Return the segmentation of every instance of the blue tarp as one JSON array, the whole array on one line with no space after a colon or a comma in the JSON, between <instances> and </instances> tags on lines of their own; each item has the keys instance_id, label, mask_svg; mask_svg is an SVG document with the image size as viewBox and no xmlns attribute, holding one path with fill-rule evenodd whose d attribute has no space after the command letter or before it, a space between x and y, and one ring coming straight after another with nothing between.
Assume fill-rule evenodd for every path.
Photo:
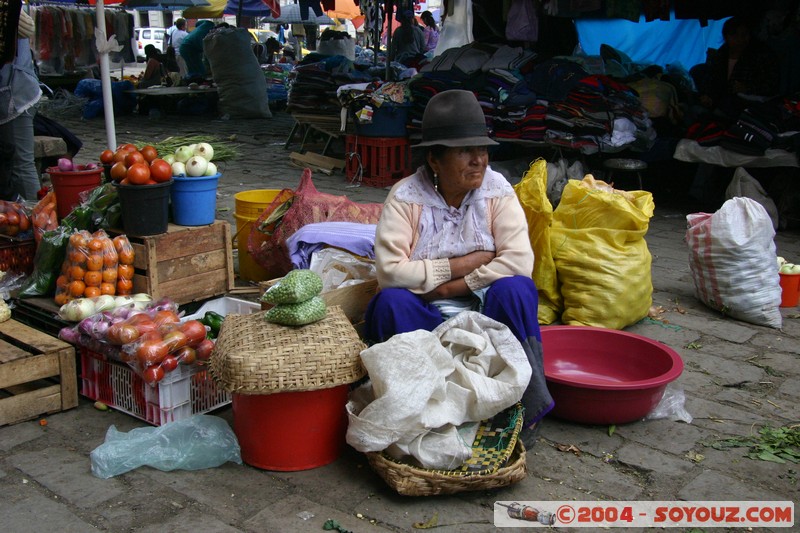
<instances>
[{"instance_id":1,"label":"blue tarp","mask_svg":"<svg viewBox=\"0 0 800 533\"><path fill-rule=\"evenodd\" d=\"M620 19L576 19L575 22L581 47L587 55L600 55L600 44L606 44L628 55L635 63L652 64L663 66L679 64L688 70L693 66L706 61L706 49L717 48L723 44L722 35L722 26L725 20L710 20L704 28L698 20L674 19L674 15L672 20L644 22L644 15L638 23Z\"/></svg>"}]
</instances>

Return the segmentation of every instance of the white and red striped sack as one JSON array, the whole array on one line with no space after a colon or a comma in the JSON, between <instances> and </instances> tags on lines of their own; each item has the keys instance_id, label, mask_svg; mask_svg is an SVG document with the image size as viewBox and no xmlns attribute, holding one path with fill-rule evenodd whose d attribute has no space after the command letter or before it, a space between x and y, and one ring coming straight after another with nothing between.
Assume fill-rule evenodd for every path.
<instances>
[{"instance_id":1,"label":"white and red striped sack","mask_svg":"<svg viewBox=\"0 0 800 533\"><path fill-rule=\"evenodd\" d=\"M781 292L773 225L770 216L762 205L750 198L736 197L726 201L716 213L696 213L687 215L686 241L689 248L689 263L695 287L695 295L704 304L728 316L751 323L781 329L782 317L780 312Z\"/></svg>"}]
</instances>

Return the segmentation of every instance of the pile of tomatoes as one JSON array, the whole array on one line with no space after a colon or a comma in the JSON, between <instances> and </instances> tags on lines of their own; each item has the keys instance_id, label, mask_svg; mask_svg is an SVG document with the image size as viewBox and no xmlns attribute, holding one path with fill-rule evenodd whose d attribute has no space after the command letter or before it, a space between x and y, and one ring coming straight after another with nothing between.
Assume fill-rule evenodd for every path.
<instances>
[{"instance_id":1,"label":"pile of tomatoes","mask_svg":"<svg viewBox=\"0 0 800 533\"><path fill-rule=\"evenodd\" d=\"M133 144L127 143L119 146L116 151L104 150L100 156L101 162L106 165L110 165L110 176L113 181L126 185L152 185L169 181L172 177L172 169L170 164L163 159L159 158L157 150L153 145L145 145L140 149Z\"/></svg>"},{"instance_id":2,"label":"pile of tomatoes","mask_svg":"<svg viewBox=\"0 0 800 533\"><path fill-rule=\"evenodd\" d=\"M102 229L92 233L82 230L71 234L68 244L66 256L59 276L56 281L55 304L63 305L76 298L93 298L104 294L111 295L129 295L133 292L134 258L133 248L125 235L120 235L111 239Z\"/></svg>"},{"instance_id":3,"label":"pile of tomatoes","mask_svg":"<svg viewBox=\"0 0 800 533\"><path fill-rule=\"evenodd\" d=\"M30 229L31 223L28 215L22 205L18 203L0 200L0 234L11 236L15 236Z\"/></svg>"},{"instance_id":4,"label":"pile of tomatoes","mask_svg":"<svg viewBox=\"0 0 800 533\"><path fill-rule=\"evenodd\" d=\"M162 380L166 374L176 369L179 364L189 365L205 363L211 356L215 343L207 337L207 327L197 320L189 320L183 323L174 309L161 309L156 311L135 313L124 321L112 325L107 332L107 342L121 347L121 357L148 383L153 384Z\"/></svg>"}]
</instances>

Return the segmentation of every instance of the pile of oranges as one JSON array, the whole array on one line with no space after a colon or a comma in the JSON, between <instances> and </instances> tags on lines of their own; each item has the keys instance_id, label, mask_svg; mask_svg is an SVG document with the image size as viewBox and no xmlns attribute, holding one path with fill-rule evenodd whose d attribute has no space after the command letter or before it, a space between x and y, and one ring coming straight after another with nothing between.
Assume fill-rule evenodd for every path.
<instances>
[{"instance_id":1,"label":"pile of oranges","mask_svg":"<svg viewBox=\"0 0 800 533\"><path fill-rule=\"evenodd\" d=\"M101 153L100 159L103 164L110 165L110 176L113 181L126 185L152 185L169 181L172 177L172 169L170 163L158 157L157 149L149 144L139 149L133 144L127 143L119 146L114 153L108 148Z\"/></svg>"},{"instance_id":2,"label":"pile of oranges","mask_svg":"<svg viewBox=\"0 0 800 533\"><path fill-rule=\"evenodd\" d=\"M91 298L103 295L129 295L133 292L134 258L133 249L126 235L120 235L111 239L102 229L92 233L82 230L71 234L67 248L67 254L56 282L55 304L63 305L76 298Z\"/></svg>"}]
</instances>

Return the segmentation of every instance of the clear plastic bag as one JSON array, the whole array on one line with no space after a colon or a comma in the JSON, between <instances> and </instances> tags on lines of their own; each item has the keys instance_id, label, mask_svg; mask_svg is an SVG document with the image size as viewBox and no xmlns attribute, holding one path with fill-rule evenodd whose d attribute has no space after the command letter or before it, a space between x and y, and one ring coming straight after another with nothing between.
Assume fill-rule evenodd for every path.
<instances>
[{"instance_id":1,"label":"clear plastic bag","mask_svg":"<svg viewBox=\"0 0 800 533\"><path fill-rule=\"evenodd\" d=\"M168 423L159 427L145 427L133 429L127 433L118 431L113 425L108 429L104 443L93 450L90 455L92 472L96 477L107 479L142 466L149 466L163 471L182 470L196 470L220 466L228 461L242 465L240 447L235 435L226 421L219 417L207 415L195 415L185 419Z\"/></svg>"},{"instance_id":2,"label":"clear plastic bag","mask_svg":"<svg viewBox=\"0 0 800 533\"><path fill-rule=\"evenodd\" d=\"M682 421L688 424L692 422L693 418L689 412L685 409L685 395L682 388L669 384L665 389L663 396L657 405L646 415L645 420L651 420L665 418L675 421Z\"/></svg>"},{"instance_id":3,"label":"clear plastic bag","mask_svg":"<svg viewBox=\"0 0 800 533\"><path fill-rule=\"evenodd\" d=\"M376 278L376 270L374 261L365 259L336 248L324 248L312 254L309 269L315 272L322 278L323 284L322 293L344 286L357 284Z\"/></svg>"}]
</instances>

